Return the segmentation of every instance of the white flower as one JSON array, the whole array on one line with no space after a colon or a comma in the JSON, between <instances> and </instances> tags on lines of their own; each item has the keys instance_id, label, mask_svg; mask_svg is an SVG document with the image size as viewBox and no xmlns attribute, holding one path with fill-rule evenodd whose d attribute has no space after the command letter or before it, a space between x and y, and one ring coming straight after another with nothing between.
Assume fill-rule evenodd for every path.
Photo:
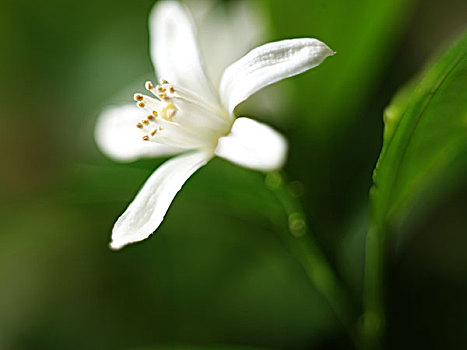
<instances>
[{"instance_id":1,"label":"white flower","mask_svg":"<svg viewBox=\"0 0 467 350\"><path fill-rule=\"evenodd\" d=\"M140 157L169 155L183 153L160 166L149 178L127 209L118 219L113 229L111 248L119 249L130 243L144 240L158 228L176 194L191 175L216 155L242 166L263 171L278 169L283 165L286 156L287 144L284 138L270 127L248 118L234 118L235 107L259 90L282 79L296 75L316 66L335 52L316 39L302 38L269 43L254 49L226 68L217 85L208 78L197 41L197 34L190 16L184 6L174 1L160 1L154 8L150 17L151 45L151 55L157 74L162 78L158 86L146 81L146 88L153 96L138 94L134 96L137 106L114 107L102 112L96 128L96 140L101 149L109 156L119 160L133 160ZM217 46L213 38L212 46Z\"/></svg>"}]
</instances>

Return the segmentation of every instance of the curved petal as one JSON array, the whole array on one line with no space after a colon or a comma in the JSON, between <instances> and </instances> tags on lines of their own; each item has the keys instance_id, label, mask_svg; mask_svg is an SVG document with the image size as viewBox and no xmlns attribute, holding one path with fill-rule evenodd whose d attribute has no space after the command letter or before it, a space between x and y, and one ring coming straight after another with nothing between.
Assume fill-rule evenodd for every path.
<instances>
[{"instance_id":1,"label":"curved petal","mask_svg":"<svg viewBox=\"0 0 467 350\"><path fill-rule=\"evenodd\" d=\"M239 0L226 3L217 3L206 1L189 1L187 4L191 9L198 28L198 36L201 49L205 62L205 68L213 87L218 88L223 73L226 67L233 63L252 49L264 42L266 23L256 3L250 0Z\"/></svg>"},{"instance_id":2,"label":"curved petal","mask_svg":"<svg viewBox=\"0 0 467 350\"><path fill-rule=\"evenodd\" d=\"M198 38L205 64L205 69L213 87L218 89L223 72L226 68L254 48L264 43L269 31L268 23L257 2L249 0L238 0L225 3L213 0L190 0L185 3L190 9L198 29ZM250 98L242 106L242 111L236 111L240 115L266 116L271 119L277 120L284 119L287 114L290 89L284 83L263 89Z\"/></svg>"},{"instance_id":3,"label":"curved petal","mask_svg":"<svg viewBox=\"0 0 467 350\"><path fill-rule=\"evenodd\" d=\"M284 137L272 128L264 124L258 122L251 119L242 117L235 120L230 134L219 139L215 154L232 162L241 166L263 171L270 171L278 169L282 167L285 161L287 152L287 143Z\"/></svg>"},{"instance_id":4,"label":"curved petal","mask_svg":"<svg viewBox=\"0 0 467 350\"><path fill-rule=\"evenodd\" d=\"M133 104L116 107L111 107L102 112L97 121L95 132L95 139L98 146L104 154L116 160L123 161L133 161L142 157L154 157L170 155L180 153L183 149L150 142L143 141L141 131L136 128L136 123L145 118L145 113L139 109Z\"/></svg>"},{"instance_id":5,"label":"curved petal","mask_svg":"<svg viewBox=\"0 0 467 350\"><path fill-rule=\"evenodd\" d=\"M126 210L118 219L112 231L112 240L109 246L113 249L119 249L130 243L140 241L145 239L149 236L158 228L175 196L190 176L197 170L208 162L212 157L212 153L199 151L197 152L181 155L166 162L157 169L148 179L133 201Z\"/></svg>"},{"instance_id":6,"label":"curved petal","mask_svg":"<svg viewBox=\"0 0 467 350\"><path fill-rule=\"evenodd\" d=\"M335 53L322 42L316 39L303 38L297 39L285 40L266 44L256 48L228 67L225 71L222 78L220 86L221 99L225 106L231 114L237 105L259 90L271 84L281 80L301 73L318 65L327 57Z\"/></svg>"},{"instance_id":7,"label":"curved petal","mask_svg":"<svg viewBox=\"0 0 467 350\"><path fill-rule=\"evenodd\" d=\"M193 22L184 6L176 1L162 1L157 3L152 11L149 22L151 37L151 54L152 60L159 78L163 78L172 84L178 85L194 92L204 98L212 104L218 105L218 100L209 82L203 67L203 63L197 41Z\"/></svg>"}]
</instances>

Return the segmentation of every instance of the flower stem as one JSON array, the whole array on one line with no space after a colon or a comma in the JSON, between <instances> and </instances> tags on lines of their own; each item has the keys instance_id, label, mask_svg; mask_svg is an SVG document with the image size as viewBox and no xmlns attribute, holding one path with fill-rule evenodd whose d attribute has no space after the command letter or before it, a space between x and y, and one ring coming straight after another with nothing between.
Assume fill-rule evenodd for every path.
<instances>
[{"instance_id":1,"label":"flower stem","mask_svg":"<svg viewBox=\"0 0 467 350\"><path fill-rule=\"evenodd\" d=\"M385 319L383 297L383 284L384 260L385 232L383 228L378 226L374 226L369 229L366 237L365 260L364 290L363 301L364 312L362 322L362 339L367 349L377 349L381 347L381 339L384 335Z\"/></svg>"},{"instance_id":2,"label":"flower stem","mask_svg":"<svg viewBox=\"0 0 467 350\"><path fill-rule=\"evenodd\" d=\"M266 185L275 195L281 204L288 218L288 226L286 230L281 230L283 237L289 248L301 264L310 280L318 292L325 298L338 319L344 326L349 333L357 348L359 348L357 339L355 335L350 303L348 297L322 251L317 243L313 234L307 225L303 208L296 195L289 185L285 183L284 176L278 172L271 172L266 175Z\"/></svg>"}]
</instances>

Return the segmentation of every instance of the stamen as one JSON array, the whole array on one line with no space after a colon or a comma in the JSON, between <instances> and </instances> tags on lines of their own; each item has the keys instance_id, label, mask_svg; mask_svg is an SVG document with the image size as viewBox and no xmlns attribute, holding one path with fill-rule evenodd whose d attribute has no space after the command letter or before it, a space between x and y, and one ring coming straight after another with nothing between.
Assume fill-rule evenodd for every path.
<instances>
[{"instance_id":1,"label":"stamen","mask_svg":"<svg viewBox=\"0 0 467 350\"><path fill-rule=\"evenodd\" d=\"M148 96L139 94L135 94L135 100L137 100L137 106L140 108L145 109L148 113L152 113L153 110L157 110L161 107L161 103L158 99L152 98Z\"/></svg>"},{"instance_id":2,"label":"stamen","mask_svg":"<svg viewBox=\"0 0 467 350\"><path fill-rule=\"evenodd\" d=\"M134 100L138 102L143 101L144 98L143 95L139 94L134 94Z\"/></svg>"},{"instance_id":3,"label":"stamen","mask_svg":"<svg viewBox=\"0 0 467 350\"><path fill-rule=\"evenodd\" d=\"M147 81L145 84L146 89L150 91L154 89L154 86L152 82L151 81Z\"/></svg>"},{"instance_id":4,"label":"stamen","mask_svg":"<svg viewBox=\"0 0 467 350\"><path fill-rule=\"evenodd\" d=\"M136 123L136 127L142 131L142 140L156 142L164 144L179 146L187 148L202 146L210 146L216 136L217 125L214 125L212 131L211 129L204 131L203 126L198 124L196 120L190 120L178 109L183 107L184 103L193 104L223 119L222 110L219 112L216 108L209 105L197 94L179 87L168 83L166 79L160 79L159 84L154 84L150 81L145 81L145 88L152 94L144 94L138 93L134 94L134 99L138 107L145 111L146 118ZM223 124L219 124L219 134L223 134L224 128Z\"/></svg>"}]
</instances>

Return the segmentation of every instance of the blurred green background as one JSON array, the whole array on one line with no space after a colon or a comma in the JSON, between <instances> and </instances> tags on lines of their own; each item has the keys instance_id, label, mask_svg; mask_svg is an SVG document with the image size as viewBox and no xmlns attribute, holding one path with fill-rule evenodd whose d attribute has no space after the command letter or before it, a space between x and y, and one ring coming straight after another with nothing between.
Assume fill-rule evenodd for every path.
<instances>
[{"instance_id":1,"label":"blurred green background","mask_svg":"<svg viewBox=\"0 0 467 350\"><path fill-rule=\"evenodd\" d=\"M170 344L200 345L213 344L245 345L276 349L352 349L352 344L329 307L308 281L304 272L282 242L270 217L283 215L273 196L262 186L264 175L239 168L218 158L195 174L174 202L158 232L148 240L115 253L107 248L112 225L149 175L164 159L119 164L105 158L95 147L93 129L98 114L109 101L135 82L142 85L152 68L148 53L147 17L154 1L66 1L0 0L0 200L0 350L47 349L131 349ZM302 193L302 200L317 238L348 290L358 311L361 306L362 263L371 174L382 145L383 111L398 88L415 75L432 55L446 47L465 29L467 4L464 0L426 1L392 0L275 0L258 2L269 25L269 40L306 36L318 37L339 53L317 69L284 83L290 91L288 114L269 122L288 136L291 148L286 171ZM391 240L385 288L388 324L385 342L388 348L458 349L467 347L467 248L466 181L427 208L412 215Z\"/></svg>"}]
</instances>

